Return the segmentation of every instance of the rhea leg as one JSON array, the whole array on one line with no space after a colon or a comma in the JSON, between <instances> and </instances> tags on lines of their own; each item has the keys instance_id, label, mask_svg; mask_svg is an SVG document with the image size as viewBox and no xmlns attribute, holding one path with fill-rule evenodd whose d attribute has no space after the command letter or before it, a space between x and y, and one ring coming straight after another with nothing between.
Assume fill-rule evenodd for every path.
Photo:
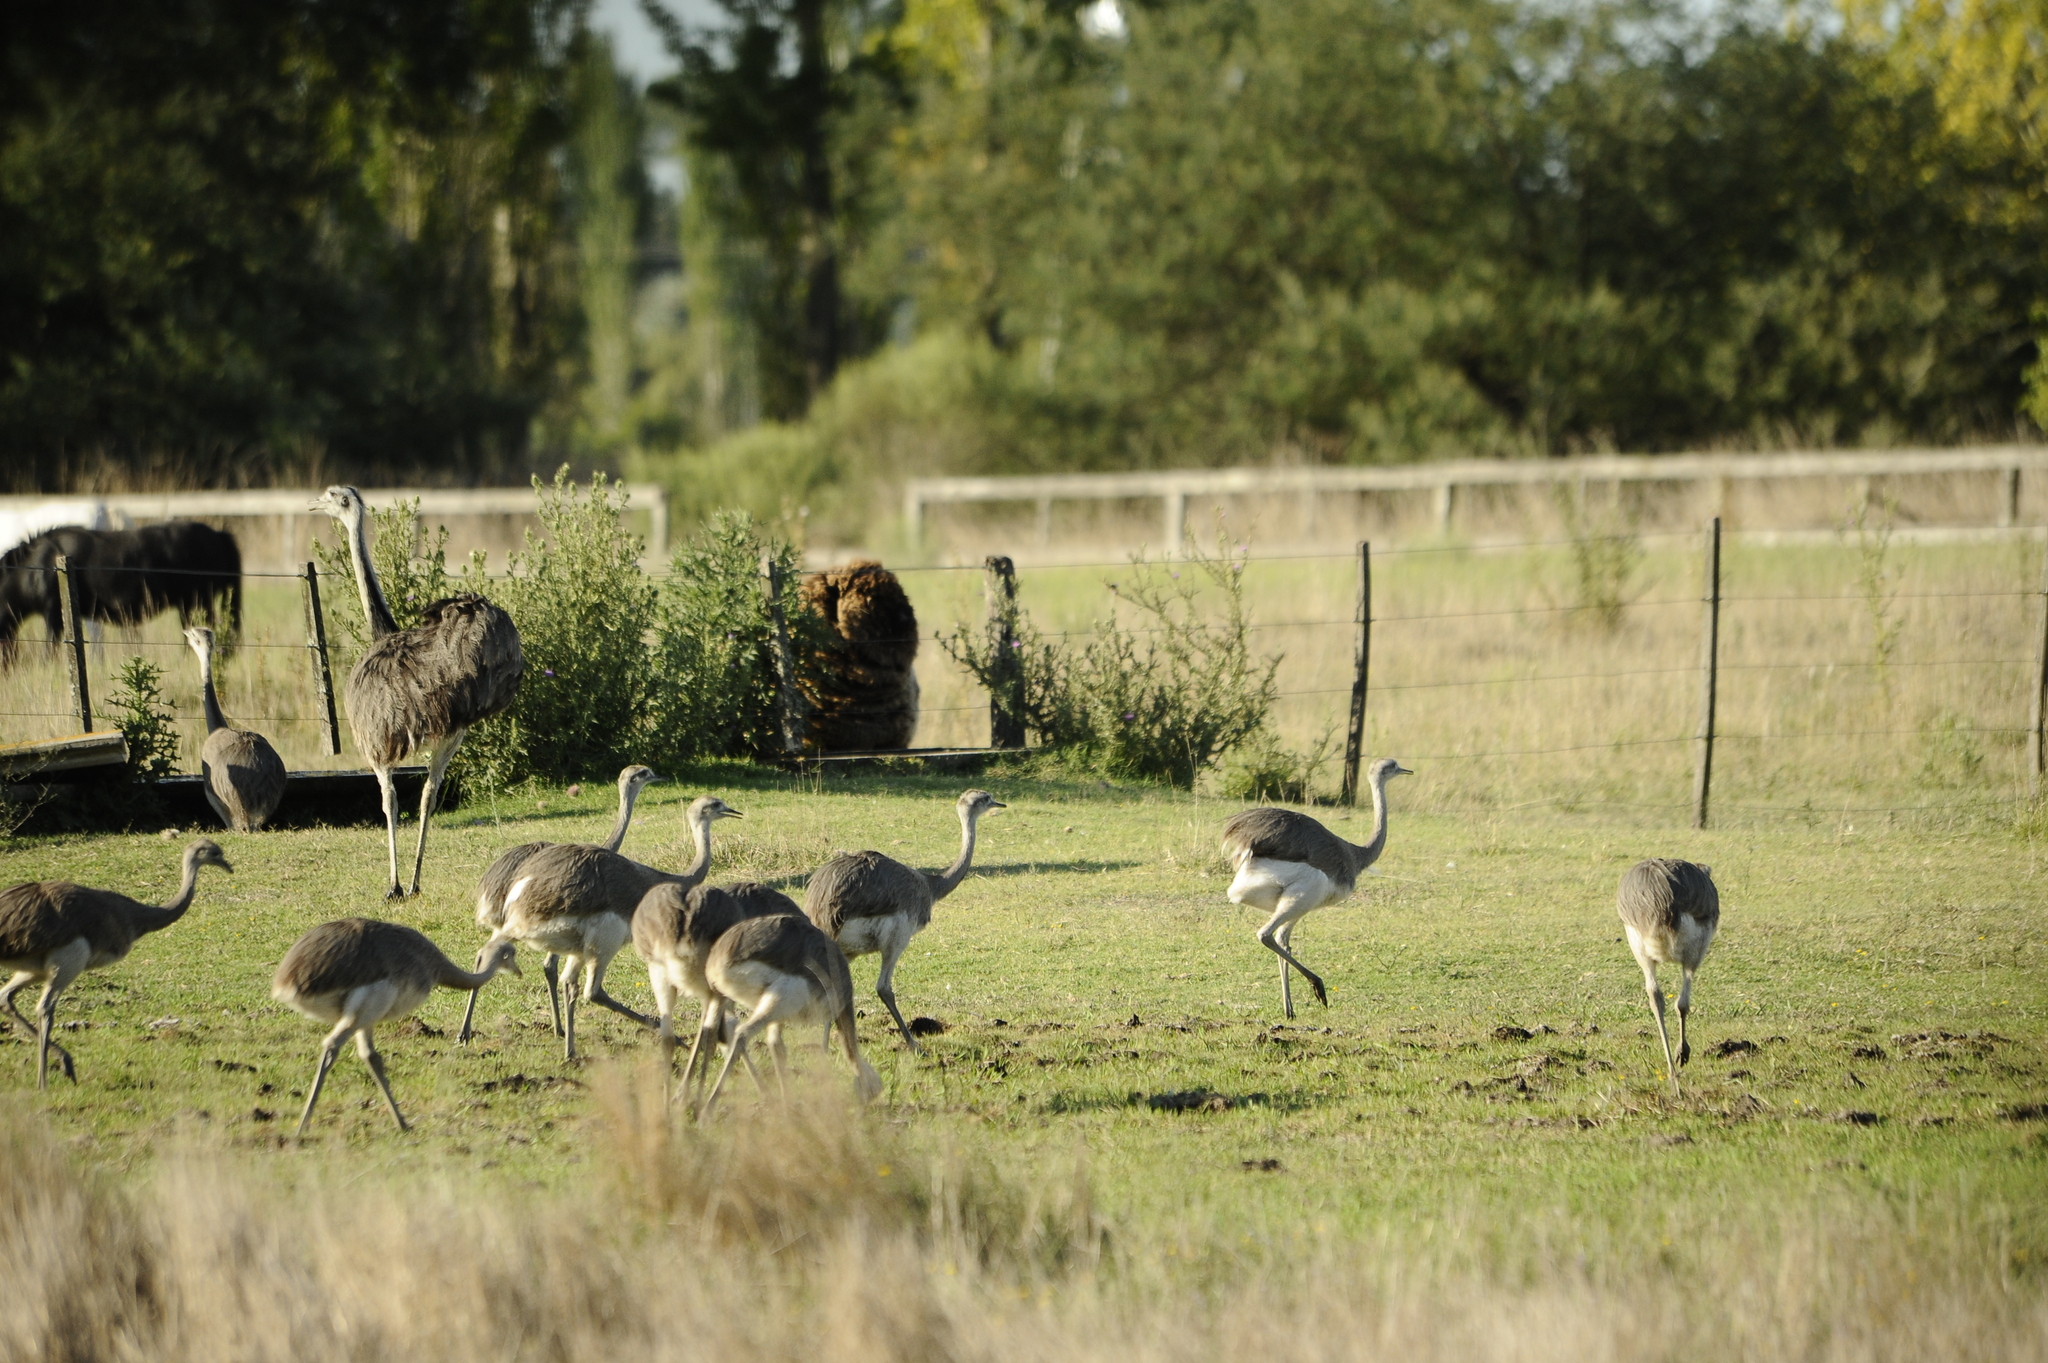
<instances>
[{"instance_id":1,"label":"rhea leg","mask_svg":"<svg viewBox=\"0 0 2048 1363\"><path fill-rule=\"evenodd\" d=\"M704 1055L708 1070L710 1057L715 1050L717 1033L721 1030L723 1015L723 1003L716 995L705 1002L698 1030L693 1040L682 1078L681 1094L694 1104L695 1077L700 1053Z\"/></svg>"},{"instance_id":2,"label":"rhea leg","mask_svg":"<svg viewBox=\"0 0 2048 1363\"><path fill-rule=\"evenodd\" d=\"M585 961L583 997L585 1001L605 1007L651 1029L657 1026L656 1020L620 1003L609 995L603 987L603 977L609 962L609 957L599 957Z\"/></svg>"},{"instance_id":3,"label":"rhea leg","mask_svg":"<svg viewBox=\"0 0 2048 1363\"><path fill-rule=\"evenodd\" d=\"M1302 896L1288 894L1281 897L1273 915L1257 933L1259 942L1279 956L1282 962L1283 1010L1288 1019L1294 1017L1287 971L1289 966L1299 971L1310 984L1318 1001L1327 1007L1327 995L1322 979L1300 962L1293 954L1289 946L1293 922L1318 906L1318 902Z\"/></svg>"},{"instance_id":4,"label":"rhea leg","mask_svg":"<svg viewBox=\"0 0 2048 1363\"><path fill-rule=\"evenodd\" d=\"M390 1086L381 1055L375 1048L371 1028L365 1027L356 1032L356 1042L358 1051L370 1069L386 1100L401 1132L408 1132L409 1128L396 1102Z\"/></svg>"},{"instance_id":5,"label":"rhea leg","mask_svg":"<svg viewBox=\"0 0 2048 1363\"><path fill-rule=\"evenodd\" d=\"M1677 1007L1679 1021L1680 1043L1677 1055L1677 1064L1681 1067L1689 1063L1689 1042L1687 1038L1687 1027L1690 1008L1690 997L1695 971L1694 967L1682 967L1683 972Z\"/></svg>"},{"instance_id":6,"label":"rhea leg","mask_svg":"<svg viewBox=\"0 0 2048 1363\"><path fill-rule=\"evenodd\" d=\"M355 1030L356 1025L353 1015L345 1015L323 1042L313 1082L295 1135L301 1137L305 1134L322 1089L341 1047Z\"/></svg>"},{"instance_id":7,"label":"rhea leg","mask_svg":"<svg viewBox=\"0 0 2048 1363\"><path fill-rule=\"evenodd\" d=\"M428 824L432 813L438 804L446 769L462 744L467 730L458 728L449 734L434 754L421 800L419 828L410 894L419 895ZM394 796L394 854L395 858L395 800ZM396 869L394 864L394 889L396 885Z\"/></svg>"},{"instance_id":8,"label":"rhea leg","mask_svg":"<svg viewBox=\"0 0 2048 1363\"><path fill-rule=\"evenodd\" d=\"M908 1048L914 1053L920 1053L922 1048L914 1038L898 1007L893 989L893 972L908 942L897 940L884 947L877 981L876 992L891 1016Z\"/></svg>"},{"instance_id":9,"label":"rhea leg","mask_svg":"<svg viewBox=\"0 0 2048 1363\"><path fill-rule=\"evenodd\" d=\"M403 898L403 892L400 886L396 846L396 827L398 812L396 789L391 769L379 765L375 770L381 794L381 801L387 825L387 847L389 867L389 883L385 899Z\"/></svg>"},{"instance_id":10,"label":"rhea leg","mask_svg":"<svg viewBox=\"0 0 2048 1363\"><path fill-rule=\"evenodd\" d=\"M1657 980L1655 964L1647 959L1639 958L1645 980L1645 988L1652 1005L1660 1039L1667 1065L1667 1073L1675 1094L1680 1093L1676 1062L1673 1055L1667 1029L1665 999Z\"/></svg>"},{"instance_id":11,"label":"rhea leg","mask_svg":"<svg viewBox=\"0 0 2048 1363\"><path fill-rule=\"evenodd\" d=\"M560 957L553 952L545 956L542 968L548 991L555 1033L558 1037L564 1034L563 1014L559 988L559 967Z\"/></svg>"},{"instance_id":12,"label":"rhea leg","mask_svg":"<svg viewBox=\"0 0 2048 1363\"><path fill-rule=\"evenodd\" d=\"M80 972L60 966L52 972L38 1003L38 1090L46 1089L49 1054L54 1049L59 1056L61 1069L65 1077L76 1083L75 1070L72 1058L67 1050L53 1040L54 1013L58 995Z\"/></svg>"}]
</instances>

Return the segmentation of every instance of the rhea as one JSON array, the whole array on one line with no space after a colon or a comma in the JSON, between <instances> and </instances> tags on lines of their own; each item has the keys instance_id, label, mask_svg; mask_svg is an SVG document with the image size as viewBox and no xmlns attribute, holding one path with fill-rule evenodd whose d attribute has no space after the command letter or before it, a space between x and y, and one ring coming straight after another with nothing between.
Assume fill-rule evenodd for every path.
<instances>
[{"instance_id":1,"label":"rhea","mask_svg":"<svg viewBox=\"0 0 2048 1363\"><path fill-rule=\"evenodd\" d=\"M198 658L207 735L201 747L202 785L208 803L228 827L239 832L260 831L275 812L285 793L287 777L285 765L270 742L259 733L229 725L219 705L213 673L214 632L209 628L196 627L185 630L185 637Z\"/></svg>"},{"instance_id":2,"label":"rhea","mask_svg":"<svg viewBox=\"0 0 2048 1363\"><path fill-rule=\"evenodd\" d=\"M1221 850L1236 872L1227 894L1230 902L1255 907L1270 915L1257 934L1259 942L1279 956L1283 1013L1294 1018L1290 970L1297 971L1308 981L1318 1002L1328 1006L1324 981L1293 955L1291 940L1296 923L1310 911L1348 897L1361 873L1378 859L1386 844L1388 816L1385 784L1394 777L1415 774L1389 757L1372 762L1367 774L1373 809L1373 833L1365 844L1353 844L1333 834L1317 820L1294 811L1265 807L1242 811L1224 824Z\"/></svg>"},{"instance_id":3,"label":"rhea","mask_svg":"<svg viewBox=\"0 0 2048 1363\"><path fill-rule=\"evenodd\" d=\"M296 1134L304 1136L329 1072L340 1051L351 1037L382 1092L401 1132L410 1130L390 1088L382 1057L374 1045L373 1027L407 1017L437 986L475 992L502 969L519 974L514 945L506 942L473 972L461 970L425 935L402 925L356 917L327 922L310 929L294 943L278 966L272 985L272 997L313 1020L334 1024L322 1045L317 1067Z\"/></svg>"},{"instance_id":4,"label":"rhea","mask_svg":"<svg viewBox=\"0 0 2048 1363\"><path fill-rule=\"evenodd\" d=\"M420 807L420 823L410 893L418 894L429 819L438 802L447 768L472 726L511 707L525 668L520 635L510 616L480 595L464 591L425 605L417 625L400 630L389 608L370 559L364 499L353 487L333 486L310 506L335 518L346 530L354 573L371 642L346 682L344 700L357 747L376 773L386 819L389 878L387 898L402 898L397 847L397 799L392 770L414 750L431 749L432 757Z\"/></svg>"},{"instance_id":5,"label":"rhea","mask_svg":"<svg viewBox=\"0 0 2048 1363\"><path fill-rule=\"evenodd\" d=\"M893 988L893 974L912 937L929 924L934 904L951 893L967 875L974 853L979 819L991 811L1008 807L987 792L979 789L966 791L955 802L962 833L961 849L954 863L942 872L919 871L873 850L838 854L811 876L803 909L810 922L834 940L848 959L879 952L881 959L876 991L912 1052L920 1049L898 1007Z\"/></svg>"},{"instance_id":6,"label":"rhea","mask_svg":"<svg viewBox=\"0 0 2048 1363\"><path fill-rule=\"evenodd\" d=\"M1680 860L1655 858L1639 862L1622 876L1618 893L1618 910L1629 946L1643 974L1645 988L1653 1008L1669 1080L1675 1094L1681 1093L1677 1070L1689 1062L1689 1042L1686 1034L1693 980L1716 934L1720 915L1717 890L1707 866ZM1667 1028L1665 999L1656 970L1661 963L1677 963L1683 975L1677 1002L1680 1038L1675 1060Z\"/></svg>"},{"instance_id":7,"label":"rhea","mask_svg":"<svg viewBox=\"0 0 2048 1363\"><path fill-rule=\"evenodd\" d=\"M118 893L61 881L23 882L0 892L0 966L12 973L0 990L0 1003L25 1028L38 1036L38 1089L46 1088L50 1052L56 1051L64 1077L77 1081L70 1053L51 1039L58 996L84 971L114 965L126 957L139 937L169 927L186 914L194 895L199 867L203 865L233 871L218 844L203 838L191 842L183 851L181 884L176 894L162 905L145 904ZM24 985L43 983L34 1027L19 1013L14 996Z\"/></svg>"},{"instance_id":8,"label":"rhea","mask_svg":"<svg viewBox=\"0 0 2048 1363\"><path fill-rule=\"evenodd\" d=\"M716 995L706 979L706 963L713 946L729 929L746 919L781 914L803 917L799 905L779 891L758 882L743 882L726 888L700 884L690 888L673 881L655 886L643 897L632 918L632 941L647 970L657 1009L657 1028L665 1065L671 1062L678 1044L674 1023L677 1000L687 996L704 1012L682 1081L687 1092L700 1054L719 1039L705 1035L704 1028L720 1026L719 1010L707 1008Z\"/></svg>"},{"instance_id":9,"label":"rhea","mask_svg":"<svg viewBox=\"0 0 2048 1363\"><path fill-rule=\"evenodd\" d=\"M650 890L665 882L689 889L705 880L711 861L711 824L720 819L741 816L716 797L706 795L693 801L686 813L696 846L696 860L681 874L662 871L598 847L572 844L549 846L531 855L505 896L505 920L484 945L480 961L509 940L563 957L565 1059L576 1058L576 1018L580 983L581 1001L603 1006L651 1029L656 1021L612 999L602 983L610 961L632 936L632 924L639 905Z\"/></svg>"},{"instance_id":10,"label":"rhea","mask_svg":"<svg viewBox=\"0 0 2048 1363\"><path fill-rule=\"evenodd\" d=\"M743 1057L752 1038L766 1031L785 1100L787 1096L786 1055L781 1033L786 1025L828 1025L856 1074L856 1091L861 1101L871 1101L881 1090L880 1079L860 1051L854 1017L852 983L846 956L830 937L802 917L778 914L742 920L719 937L705 961L705 975L714 993L699 1032L700 1041L721 1030L721 1015L733 1004L746 1009L749 1016L735 1029L726 1059L699 1116L712 1110L736 1059ZM695 1048L684 1079L695 1064Z\"/></svg>"},{"instance_id":11,"label":"rhea","mask_svg":"<svg viewBox=\"0 0 2048 1363\"><path fill-rule=\"evenodd\" d=\"M518 845L498 855L479 882L476 916L477 924L491 934L504 925L505 899L525 863L536 853L555 844L541 840ZM652 769L640 764L624 768L617 779L619 806L616 820L605 842L596 845L616 854L631 824L635 804L644 787L661 779ZM564 1034L558 983L559 956L551 954L545 957L542 970L547 988L556 1036ZM476 1000L472 993L459 1033L469 1037Z\"/></svg>"}]
</instances>

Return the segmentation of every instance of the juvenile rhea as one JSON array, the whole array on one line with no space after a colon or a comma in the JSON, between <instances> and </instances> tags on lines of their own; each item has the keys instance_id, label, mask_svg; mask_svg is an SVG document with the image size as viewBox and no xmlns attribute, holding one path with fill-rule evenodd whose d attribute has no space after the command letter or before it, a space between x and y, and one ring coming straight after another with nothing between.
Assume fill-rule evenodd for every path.
<instances>
[{"instance_id":1,"label":"juvenile rhea","mask_svg":"<svg viewBox=\"0 0 2048 1363\"><path fill-rule=\"evenodd\" d=\"M856 1091L862 1102L870 1101L882 1091L879 1077L860 1052L853 1008L852 980L845 955L830 938L804 918L784 913L743 920L720 936L707 958L704 972L713 991L699 1035L701 1040L722 1030L722 1012L733 1004L748 1010L748 1018L736 1029L724 1064L703 1108L707 1114L714 1105L735 1061L743 1056L752 1038L765 1031L786 1098L786 1056L781 1034L785 1025L830 1026L856 1075Z\"/></svg>"},{"instance_id":2,"label":"juvenile rhea","mask_svg":"<svg viewBox=\"0 0 2048 1363\"><path fill-rule=\"evenodd\" d=\"M476 922L489 933L494 933L504 925L506 897L531 856L556 844L545 841L534 841L513 847L498 855L479 881ZM622 769L617 780L619 805L613 828L604 843L594 845L615 854L623 844L640 791L661 779L652 769L643 765L632 765ZM544 960L542 970L549 997L555 1034L562 1037L564 1030L558 983L559 956L549 953ZM476 999L472 993L459 1033L464 1037L470 1036Z\"/></svg>"},{"instance_id":3,"label":"juvenile rhea","mask_svg":"<svg viewBox=\"0 0 2048 1363\"><path fill-rule=\"evenodd\" d=\"M810 877L803 909L810 922L833 939L848 958L879 952L882 957L876 991L912 1052L920 1049L903 1019L893 992L893 972L913 936L929 924L934 903L950 894L966 876L974 854L979 819L991 811L1008 807L984 790L968 790L955 801L962 832L961 850L954 864L942 872L918 871L876 851L846 852L833 858Z\"/></svg>"},{"instance_id":4,"label":"juvenile rhea","mask_svg":"<svg viewBox=\"0 0 2048 1363\"><path fill-rule=\"evenodd\" d=\"M1617 908L1632 952L1643 973L1645 987L1654 1011L1673 1094L1681 1093L1677 1070L1690 1061L1687 1025L1693 981L1717 931L1720 913L1717 892L1709 867L1681 860L1654 858L1639 862L1621 877ZM1665 999L1656 974L1659 963L1678 963L1683 975L1677 1003L1680 1040L1675 1062L1666 1023Z\"/></svg>"},{"instance_id":5,"label":"juvenile rhea","mask_svg":"<svg viewBox=\"0 0 2048 1363\"><path fill-rule=\"evenodd\" d=\"M802 918L802 910L783 893L757 882L744 882L728 887L663 883L644 895L632 919L634 948L648 968L650 988L656 1000L659 1037L665 1063L671 1060L677 1044L674 1021L678 997L689 997L704 1013L683 1077L684 1092L689 1090L700 1052L707 1054L718 1038L706 1035L702 1028L723 1026L720 1010L707 1007L716 997L706 978L706 963L715 944L730 929L745 919L781 913Z\"/></svg>"},{"instance_id":6,"label":"juvenile rhea","mask_svg":"<svg viewBox=\"0 0 2048 1363\"><path fill-rule=\"evenodd\" d=\"M296 1134L305 1133L332 1064L351 1035L387 1101L401 1133L409 1129L391 1091L382 1058L374 1043L372 1028L383 1022L396 1022L411 1013L437 986L475 992L501 969L519 975L514 942L503 942L474 973L460 969L430 940L410 927L357 917L322 923L299 937L282 960L273 980L272 997L312 1019L334 1024L322 1045L316 1072Z\"/></svg>"},{"instance_id":7,"label":"juvenile rhea","mask_svg":"<svg viewBox=\"0 0 2048 1363\"><path fill-rule=\"evenodd\" d=\"M13 973L0 988L0 1003L26 1029L38 1035L38 1089L46 1088L49 1053L56 1050L64 1076L77 1082L72 1056L51 1038L57 997L84 971L116 964L126 957L139 937L169 927L185 914L193 898L200 865L233 871L219 846L204 837L189 844L182 854L182 879L176 895L160 906L143 904L124 895L65 882L24 882L0 891L0 966ZM35 982L44 983L33 1028L19 1012L13 998L22 987Z\"/></svg>"},{"instance_id":8,"label":"juvenile rhea","mask_svg":"<svg viewBox=\"0 0 2048 1363\"><path fill-rule=\"evenodd\" d=\"M1389 757L1372 762L1368 775L1374 821L1371 839L1361 846L1338 837L1313 818L1284 808L1254 808L1233 816L1222 829L1222 851L1236 871L1226 895L1231 902L1260 908L1271 916L1257 932L1259 942L1280 957L1283 1013L1293 1019L1290 968L1298 970L1310 984L1319 1003L1328 1004L1323 980L1294 957L1290 943L1295 923L1309 912L1349 896L1359 875L1379 858L1386 842L1388 814L1385 787L1390 778L1415 774Z\"/></svg>"},{"instance_id":9,"label":"juvenile rhea","mask_svg":"<svg viewBox=\"0 0 2048 1363\"><path fill-rule=\"evenodd\" d=\"M202 785L208 803L229 828L242 832L260 831L282 802L287 784L286 766L267 739L259 733L229 725L218 702L213 672L214 632L207 627L188 628L184 635L199 660L207 735L201 749Z\"/></svg>"}]
</instances>

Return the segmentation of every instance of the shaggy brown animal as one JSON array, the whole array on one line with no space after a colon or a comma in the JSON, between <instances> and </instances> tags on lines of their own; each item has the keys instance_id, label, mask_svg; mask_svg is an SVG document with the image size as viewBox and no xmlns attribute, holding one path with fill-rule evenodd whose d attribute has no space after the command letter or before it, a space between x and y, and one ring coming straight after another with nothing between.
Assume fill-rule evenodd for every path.
<instances>
[{"instance_id":1,"label":"shaggy brown animal","mask_svg":"<svg viewBox=\"0 0 2048 1363\"><path fill-rule=\"evenodd\" d=\"M920 692L913 668L919 640L915 612L895 575L873 560L858 560L805 578L801 588L802 603L826 622L833 640L815 655L803 688L812 708L808 729L808 745L824 752L908 747L916 730Z\"/></svg>"}]
</instances>

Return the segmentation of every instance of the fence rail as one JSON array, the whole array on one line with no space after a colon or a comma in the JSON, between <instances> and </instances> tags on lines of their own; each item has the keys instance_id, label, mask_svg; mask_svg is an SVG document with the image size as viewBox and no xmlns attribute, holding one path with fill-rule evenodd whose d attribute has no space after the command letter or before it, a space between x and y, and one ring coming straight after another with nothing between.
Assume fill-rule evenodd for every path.
<instances>
[{"instance_id":1,"label":"fence rail","mask_svg":"<svg viewBox=\"0 0 2048 1363\"><path fill-rule=\"evenodd\" d=\"M1202 469L1137 472L922 478L909 480L904 491L904 518L913 542L923 536L927 508L944 504L1021 502L1036 504L1043 527L1055 501L1160 500L1162 544L1172 549L1184 543L1190 497L1433 491L1438 530L1450 529L1458 489L1480 487L1711 481L1724 490L1732 482L1773 479L1854 478L1873 480L1897 476L1981 473L2003 474L1998 526L2017 524L2022 473L2048 471L2048 446L1998 445L1973 448L1743 455L1721 454L1612 455L1533 460L1453 460L1395 466Z\"/></svg>"}]
</instances>

